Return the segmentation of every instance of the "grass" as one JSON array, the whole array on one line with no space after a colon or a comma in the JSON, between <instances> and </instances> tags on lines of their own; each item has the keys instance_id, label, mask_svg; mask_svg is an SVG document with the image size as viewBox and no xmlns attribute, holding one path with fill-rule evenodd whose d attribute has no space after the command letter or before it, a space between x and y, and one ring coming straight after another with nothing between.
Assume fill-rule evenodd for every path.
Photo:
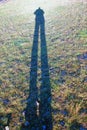
<instances>
[{"instance_id":1,"label":"grass","mask_svg":"<svg viewBox=\"0 0 87 130\"><path fill-rule=\"evenodd\" d=\"M52 96L52 100L51 104L52 108L53 130L75 130L74 126L77 124L79 130L82 125L85 128L87 128L87 80L84 79L87 77L87 59L80 60L77 55L84 55L87 51L87 29L86 24L87 20L86 11L86 4L73 4L73 6L55 7L51 12L47 12L46 19L46 35L48 55L49 69L51 86ZM0 115L6 115L10 113L12 117L10 121L9 126L11 130L19 130L21 126L25 121L25 118L22 113L26 107L27 103L27 99L29 95L29 86L31 57L31 53L33 40L34 26L34 20L32 16L27 13L26 14L17 14L17 12L9 12L9 6L12 11L12 7L8 3L4 6L0 6L0 19L3 19L0 23ZM40 79L41 70L40 72L41 65L40 60L40 48L39 46L38 59L38 67L39 65L38 74L38 88L41 84ZM3 100L7 100L7 102L3 102ZM4 125L1 121L0 125ZM20 122L20 117L22 119ZM15 14L15 16L12 15Z\"/></svg>"},{"instance_id":2,"label":"grass","mask_svg":"<svg viewBox=\"0 0 87 130\"><path fill-rule=\"evenodd\" d=\"M81 32L80 30L79 36L83 38L86 38L87 36L87 30L82 30Z\"/></svg>"}]
</instances>

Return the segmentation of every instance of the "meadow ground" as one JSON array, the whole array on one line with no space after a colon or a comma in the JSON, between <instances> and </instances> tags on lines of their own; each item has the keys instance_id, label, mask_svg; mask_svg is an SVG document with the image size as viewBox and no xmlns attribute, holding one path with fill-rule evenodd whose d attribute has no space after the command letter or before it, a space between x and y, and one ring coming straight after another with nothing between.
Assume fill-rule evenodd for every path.
<instances>
[{"instance_id":1,"label":"meadow ground","mask_svg":"<svg viewBox=\"0 0 87 130\"><path fill-rule=\"evenodd\" d=\"M51 93L48 99L50 103L51 107L52 122L53 130L87 130L87 4L85 3L72 3L74 4L55 6L54 9L51 5L50 10L49 9L45 11L45 22L46 44L47 49L46 56L47 54L49 68L47 68L49 72L50 88ZM9 118L9 124L10 130L18 130L22 129L21 127L26 121L24 112L25 112L27 105L29 101L28 99L30 91L30 80L33 79L30 73L33 66L31 65L32 55L32 49L34 34L35 21L33 13L34 8L29 11L26 2L25 6L19 3L10 0L9 2L0 3L0 130L2 130L3 126L7 125ZM42 83L41 70L43 71L41 60L41 56L40 39L39 41L38 52L38 57L37 74L37 78L34 80L37 80L38 96L38 100L40 97L40 88ZM45 93L46 88L42 87L41 93ZM34 125L37 119L34 119L32 124ZM43 124L38 124L41 126L36 126L41 128ZM49 82L46 82L46 85L49 86ZM29 126L31 130L33 130L32 126ZM45 79L49 76L45 75ZM44 95L42 98L45 99ZM45 59L42 60L45 61Z\"/></svg>"}]
</instances>

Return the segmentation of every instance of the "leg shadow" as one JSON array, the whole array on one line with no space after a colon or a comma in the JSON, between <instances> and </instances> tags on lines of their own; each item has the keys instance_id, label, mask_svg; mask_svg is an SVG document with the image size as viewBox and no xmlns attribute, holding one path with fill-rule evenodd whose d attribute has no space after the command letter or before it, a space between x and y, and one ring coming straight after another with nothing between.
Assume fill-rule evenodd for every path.
<instances>
[{"instance_id":1,"label":"leg shadow","mask_svg":"<svg viewBox=\"0 0 87 130\"><path fill-rule=\"evenodd\" d=\"M40 117L42 125L42 126L46 128L46 130L52 130L52 119L51 104L51 97L52 99L51 94L51 86L49 72L48 58L47 51L46 41L45 30L45 21L42 25L41 23L40 29L40 33L41 47L41 73L42 83L40 89Z\"/></svg>"},{"instance_id":2,"label":"leg shadow","mask_svg":"<svg viewBox=\"0 0 87 130\"><path fill-rule=\"evenodd\" d=\"M31 56L31 61L30 76L30 81L29 92L29 96L27 100L28 101L26 109L26 113L25 115L26 121L29 121L30 125L30 129L34 128L32 127L37 127L38 122L37 121L37 116L36 112L37 114L36 110L37 112L36 103L38 97L38 93L37 82L37 62L38 58L37 60L38 56L38 40L39 30L39 26L35 25L34 37Z\"/></svg>"}]
</instances>

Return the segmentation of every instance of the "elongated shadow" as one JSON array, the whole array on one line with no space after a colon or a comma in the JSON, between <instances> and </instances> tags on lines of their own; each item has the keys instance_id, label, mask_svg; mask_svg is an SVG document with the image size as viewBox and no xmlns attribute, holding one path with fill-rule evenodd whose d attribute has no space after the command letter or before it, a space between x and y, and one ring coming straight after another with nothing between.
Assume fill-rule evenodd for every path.
<instances>
[{"instance_id":1,"label":"elongated shadow","mask_svg":"<svg viewBox=\"0 0 87 130\"><path fill-rule=\"evenodd\" d=\"M52 130L52 121L51 104L51 88L49 72L48 58L47 51L46 41L45 30L45 26L44 11L42 9L38 8L34 13L36 15L35 22L35 26L33 42L32 50L31 55L31 60L30 77L29 95L29 96L27 100L28 101L26 109L26 113L25 115L26 121L30 122L28 128L24 128L24 129L29 130ZM38 61L38 44L39 34L40 36L40 45L41 57L40 55L41 61L41 84L40 88L38 88L37 83L37 79ZM38 106L37 106L37 102L40 105ZM37 113L37 109L38 107L38 115ZM39 96L39 100L38 98Z\"/></svg>"}]
</instances>

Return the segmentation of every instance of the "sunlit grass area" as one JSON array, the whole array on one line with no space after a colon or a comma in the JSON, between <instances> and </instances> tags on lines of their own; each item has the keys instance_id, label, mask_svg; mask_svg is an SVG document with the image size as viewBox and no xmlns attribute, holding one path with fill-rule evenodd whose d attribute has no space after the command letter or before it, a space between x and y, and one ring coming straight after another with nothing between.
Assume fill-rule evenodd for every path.
<instances>
[{"instance_id":1,"label":"sunlit grass area","mask_svg":"<svg viewBox=\"0 0 87 130\"><path fill-rule=\"evenodd\" d=\"M53 130L87 130L87 15L87 4L80 2L72 3L67 0L55 0L57 1L50 0L50 3L46 0L24 0L18 1L20 0L9 0L0 3L0 130L3 130L3 127L9 125L10 130L22 130L21 126L26 123L24 112L26 108L28 101L30 82L31 60L32 48L34 36L35 20L34 12L39 6L43 9L45 13L45 28L47 48L47 52L49 69L49 73L51 88L51 94L52 98L51 102L52 116L52 120ZM41 56L40 44L40 40L39 38L38 57L37 82L38 89L41 85L41 61L40 54ZM33 124L35 123L37 119L33 120ZM24 130L28 129L27 126ZM42 91L45 92L44 88Z\"/></svg>"}]
</instances>

